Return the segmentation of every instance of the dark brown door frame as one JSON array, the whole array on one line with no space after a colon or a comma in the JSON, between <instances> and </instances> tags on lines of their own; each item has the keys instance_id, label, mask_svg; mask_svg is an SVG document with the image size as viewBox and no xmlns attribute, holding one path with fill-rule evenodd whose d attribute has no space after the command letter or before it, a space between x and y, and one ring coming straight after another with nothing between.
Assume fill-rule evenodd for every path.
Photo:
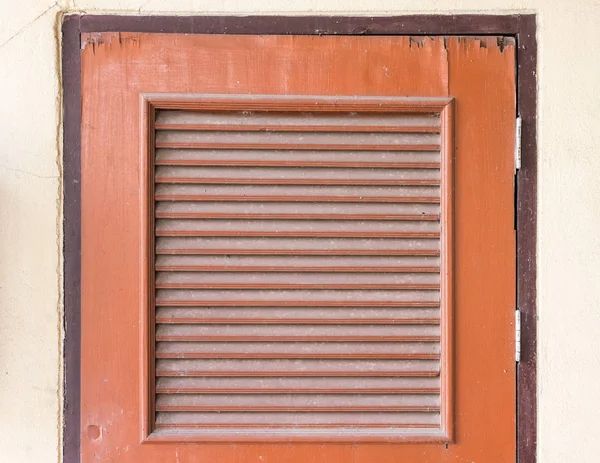
<instances>
[{"instance_id":1,"label":"dark brown door frame","mask_svg":"<svg viewBox=\"0 0 600 463\"><path fill-rule=\"evenodd\" d=\"M291 35L482 35L514 36L517 41L518 112L522 119L522 163L516 177L517 283L517 303L522 313L522 336L521 359L517 371L517 462L522 463L535 463L537 438L536 313L537 146L536 139L537 108L536 81L537 47L535 14L519 15L422 15L379 17L337 17L325 16L295 17L273 16L218 17L202 16L143 16L73 15L65 17L62 30L63 127L64 259L64 413L63 446L65 463L79 463L80 415L80 353L81 343L80 322L81 186L80 182L81 140L81 75L80 42L82 33L97 32L120 32Z\"/></svg>"}]
</instances>

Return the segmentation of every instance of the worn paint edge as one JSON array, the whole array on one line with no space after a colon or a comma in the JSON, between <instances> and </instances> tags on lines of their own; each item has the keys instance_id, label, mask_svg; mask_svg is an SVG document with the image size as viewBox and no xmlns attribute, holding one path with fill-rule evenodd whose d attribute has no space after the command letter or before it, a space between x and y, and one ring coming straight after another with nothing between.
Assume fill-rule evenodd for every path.
<instances>
[{"instance_id":1,"label":"worn paint edge","mask_svg":"<svg viewBox=\"0 0 600 463\"><path fill-rule=\"evenodd\" d=\"M64 366L63 379L63 411L62 415L63 431L62 445L63 459L64 463L78 463L80 459L80 375L81 323L80 310L81 298L80 294L81 268L81 188L80 179L81 151L81 87L80 28L80 16L63 16L62 21L62 47L61 62L63 139L62 137L63 199L63 294L64 320L62 325Z\"/></svg>"},{"instance_id":2,"label":"worn paint edge","mask_svg":"<svg viewBox=\"0 0 600 463\"><path fill-rule=\"evenodd\" d=\"M233 34L300 35L516 35L519 31L519 15L452 14L448 15L428 14L417 14L401 16L273 16L269 15L211 16L118 16L98 14L81 15L81 32L121 32Z\"/></svg>"},{"instance_id":3,"label":"worn paint edge","mask_svg":"<svg viewBox=\"0 0 600 463\"><path fill-rule=\"evenodd\" d=\"M537 247L537 54L537 27L535 15L524 15L519 18L517 45L517 111L522 120L521 143L521 167L516 176L516 224L517 246L517 305L521 312L522 321L521 336L521 358L517 368L517 461L521 463L535 463L537 458Z\"/></svg>"}]
</instances>

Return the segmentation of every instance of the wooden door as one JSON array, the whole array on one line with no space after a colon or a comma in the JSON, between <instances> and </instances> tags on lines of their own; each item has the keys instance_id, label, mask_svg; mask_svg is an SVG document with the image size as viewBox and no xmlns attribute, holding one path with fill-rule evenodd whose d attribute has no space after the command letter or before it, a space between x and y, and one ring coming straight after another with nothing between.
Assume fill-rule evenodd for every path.
<instances>
[{"instance_id":1,"label":"wooden door","mask_svg":"<svg viewBox=\"0 0 600 463\"><path fill-rule=\"evenodd\" d=\"M347 462L453 462L504 463L515 459L515 366L514 355L515 237L513 227L513 160L515 105L514 46L498 38L279 36L239 36L102 33L82 37L82 461L163 462Z\"/></svg>"}]
</instances>

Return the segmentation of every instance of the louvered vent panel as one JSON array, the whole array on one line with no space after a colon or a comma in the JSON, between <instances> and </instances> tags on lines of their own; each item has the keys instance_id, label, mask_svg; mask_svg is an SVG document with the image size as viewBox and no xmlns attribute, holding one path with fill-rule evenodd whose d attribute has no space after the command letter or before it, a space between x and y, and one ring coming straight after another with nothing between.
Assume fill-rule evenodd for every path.
<instances>
[{"instance_id":1,"label":"louvered vent panel","mask_svg":"<svg viewBox=\"0 0 600 463\"><path fill-rule=\"evenodd\" d=\"M259 433L363 436L382 431L417 435L441 429L441 312L440 305L441 197L440 113L363 112L359 110L339 112L157 110L155 124L155 341L155 408L157 429L205 435Z\"/></svg>"}]
</instances>

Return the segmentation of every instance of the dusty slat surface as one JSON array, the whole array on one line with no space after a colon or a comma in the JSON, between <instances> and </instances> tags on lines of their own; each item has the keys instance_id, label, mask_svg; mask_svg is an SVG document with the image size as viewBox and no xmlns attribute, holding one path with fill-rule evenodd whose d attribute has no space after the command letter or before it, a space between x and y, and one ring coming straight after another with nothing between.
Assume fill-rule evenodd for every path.
<instances>
[{"instance_id":1,"label":"dusty slat surface","mask_svg":"<svg viewBox=\"0 0 600 463\"><path fill-rule=\"evenodd\" d=\"M155 122L154 192L155 276L155 400L156 428L168 430L274 428L346 429L351 428L439 429L441 425L441 344L440 271L442 204L440 116L434 113L214 111L157 110Z\"/></svg>"}]
</instances>

